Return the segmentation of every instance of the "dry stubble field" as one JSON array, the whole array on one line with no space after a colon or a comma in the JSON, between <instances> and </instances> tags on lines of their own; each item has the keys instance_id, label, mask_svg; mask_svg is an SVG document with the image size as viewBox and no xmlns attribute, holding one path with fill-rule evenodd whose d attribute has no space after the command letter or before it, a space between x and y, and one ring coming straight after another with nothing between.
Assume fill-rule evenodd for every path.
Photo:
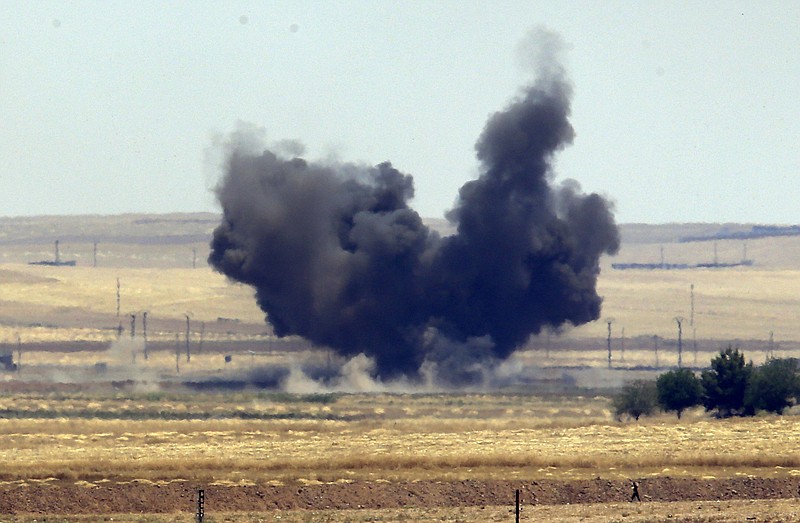
<instances>
[{"instance_id":1,"label":"dry stubble field","mask_svg":"<svg viewBox=\"0 0 800 523\"><path fill-rule=\"evenodd\" d=\"M191 247L202 253L203 244L117 246L109 243L100 249L108 266L46 267L21 263L37 249L12 244L0 269L0 341L7 350L22 348L21 372L3 374L0 428L0 521L94 521L99 512L116 521L190 521L195 487L207 488L209 521L510 521L514 488L523 489L523 520L598 521L790 521L798 519L794 501L800 476L797 416L739 420L714 420L698 410L679 422L666 415L631 424L613 421L606 396L581 390L562 397L507 392L458 394L394 393L286 395L250 390L214 393L185 391L174 385L176 379L242 370L264 361L289 361L295 356L278 351L248 288L228 283L201 264L191 269ZM614 317L615 334L626 328L624 362L615 351L615 364L621 368L653 365L650 337L662 337L660 366L674 365L675 316L689 317L689 285L695 284L695 316L701 366L721 345L734 340L747 352L774 333L779 355L794 355L792 344L800 338L795 319L800 313L800 274L788 255L797 244L781 238L777 257L770 258L769 240L750 241L749 250L763 261L743 270L611 271L606 259L598 287L605 298L604 317ZM600 370L605 364L605 323L600 322L534 341L519 361L556 369L579 365ZM128 329L128 313L148 310L148 337L156 350L147 361L129 358L141 345L113 344L120 322ZM185 327L185 313L190 313L195 344L202 324L207 350L175 368L172 346ZM628 478L640 478L648 504L626 505ZM652 244L626 244L619 258L638 261L654 252ZM120 385L90 373L99 360L122 370ZM666 244L684 258L698 257L708 244ZM92 244L63 245L64 253L81 251L84 262ZM117 277L121 283L121 319L115 315ZM263 352L237 355L236 346L264 347ZM37 376L63 382L48 388L37 384ZM221 361L225 351L236 354L228 366ZM747 354L757 361L764 357L760 349ZM546 358L542 346L552 341L553 349Z\"/></svg>"},{"instance_id":2,"label":"dry stubble field","mask_svg":"<svg viewBox=\"0 0 800 523\"><path fill-rule=\"evenodd\" d=\"M33 513L64 505L49 497L66 494L84 501L84 511L100 505L136 513L145 507L168 515L148 516L150 521L190 520L195 487L208 490L207 509L213 521L272 521L280 509L283 521L504 521L516 487L522 489L525 514L534 521L547 512L554 517L611 521L625 513L628 521L652 521L655 516L685 512L678 521L736 521L735 516L797 505L777 500L755 504L739 498L754 491L764 498L794 498L800 485L800 421L796 416L714 420L695 410L681 421L665 415L635 423L613 422L605 397L547 398L518 394L357 394L295 396L251 392L229 393L61 393L23 393L5 399L1 407L8 417L0 421L0 453L4 467L0 479L0 508L12 498ZM637 478L648 503L625 506L628 478ZM697 519L704 512L733 519ZM235 508L250 508L249 514L230 514ZM585 502L587 506L550 506ZM694 504L674 505L689 498Z\"/></svg>"}]
</instances>

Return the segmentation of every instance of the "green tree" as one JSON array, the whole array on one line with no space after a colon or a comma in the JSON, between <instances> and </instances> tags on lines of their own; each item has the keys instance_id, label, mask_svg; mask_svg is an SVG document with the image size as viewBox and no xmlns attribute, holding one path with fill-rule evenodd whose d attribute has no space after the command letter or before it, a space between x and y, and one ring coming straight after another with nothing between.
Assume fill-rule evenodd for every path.
<instances>
[{"instance_id":1,"label":"green tree","mask_svg":"<svg viewBox=\"0 0 800 523\"><path fill-rule=\"evenodd\" d=\"M679 420L683 411L688 408L701 404L703 397L703 388L700 380L691 370L684 368L669 371L659 376L656 382L658 397L658 403L664 411L675 411Z\"/></svg>"},{"instance_id":2,"label":"green tree","mask_svg":"<svg viewBox=\"0 0 800 523\"><path fill-rule=\"evenodd\" d=\"M642 415L649 415L653 413L657 406L657 392L655 382L642 380L637 380L625 385L622 389L613 399L613 406L618 420L624 415L628 415L638 421Z\"/></svg>"},{"instance_id":3,"label":"green tree","mask_svg":"<svg viewBox=\"0 0 800 523\"><path fill-rule=\"evenodd\" d=\"M798 374L798 361L792 357L787 359L771 359L755 369L752 375L745 394L745 412L752 414L759 410L764 410L778 414L782 414L785 408L791 406L800 389L800 378Z\"/></svg>"},{"instance_id":4,"label":"green tree","mask_svg":"<svg viewBox=\"0 0 800 523\"><path fill-rule=\"evenodd\" d=\"M753 370L752 363L745 364L744 355L737 350L729 346L718 354L711 362L711 369L702 372L701 378L704 394L703 405L707 411L716 409L719 417L729 417L733 415L745 415L745 392Z\"/></svg>"}]
</instances>

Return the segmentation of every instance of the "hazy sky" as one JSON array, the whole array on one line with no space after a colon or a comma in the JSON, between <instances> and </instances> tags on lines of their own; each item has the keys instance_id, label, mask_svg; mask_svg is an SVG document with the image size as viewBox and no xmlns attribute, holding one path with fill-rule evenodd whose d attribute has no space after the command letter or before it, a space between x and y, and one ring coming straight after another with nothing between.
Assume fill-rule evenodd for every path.
<instances>
[{"instance_id":1,"label":"hazy sky","mask_svg":"<svg viewBox=\"0 0 800 523\"><path fill-rule=\"evenodd\" d=\"M36 2L0 1L0 215L66 214L218 210L211 191L217 175L213 145L243 122L263 129L267 141L301 140L310 158L328 157L373 164L387 160L416 179L415 207L423 216L440 217L453 203L459 187L478 173L473 147L489 114L503 108L530 76L517 54L518 44L532 27L542 25L560 34L569 46L564 62L575 88L572 121L577 133L575 144L558 155L557 179L576 178L585 190L603 193L614 201L619 222L718 221L800 223L800 2L700 2L444 1L236 2L232 1L150 2Z\"/></svg>"}]
</instances>

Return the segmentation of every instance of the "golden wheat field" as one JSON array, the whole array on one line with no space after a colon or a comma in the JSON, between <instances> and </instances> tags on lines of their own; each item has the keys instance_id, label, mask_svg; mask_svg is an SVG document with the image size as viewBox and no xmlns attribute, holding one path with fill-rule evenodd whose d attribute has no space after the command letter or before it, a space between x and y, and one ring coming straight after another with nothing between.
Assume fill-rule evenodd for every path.
<instances>
[{"instance_id":1,"label":"golden wheat field","mask_svg":"<svg viewBox=\"0 0 800 523\"><path fill-rule=\"evenodd\" d=\"M800 418L793 416L714 420L695 410L680 421L665 414L633 424L613 421L605 397L545 398L527 395L481 394L357 394L300 396L247 392L226 395L163 393L26 394L4 398L0 407L8 418L0 420L0 488L68 484L85 489L102 489L108 484L167 485L177 482L203 486L294 485L333 485L362 480L378 482L434 480L453 482L474 479L555 479L567 481L590 478L624 479L663 476L709 479L736 477L792 477L800 475ZM716 502L530 506L523 510L531 522L547 516L560 521L621 521L689 521L741 521L745 517L785 514L788 522L797 514L797 502L774 500L754 502L731 500ZM513 517L509 506L359 510L296 510L270 513L214 514L207 521L462 521L506 521ZM115 521L190 521L190 514L113 516ZM91 521L75 516L45 521ZM33 515L0 521L35 521Z\"/></svg>"},{"instance_id":2,"label":"golden wheat field","mask_svg":"<svg viewBox=\"0 0 800 523\"><path fill-rule=\"evenodd\" d=\"M19 371L0 373L0 489L62 484L96 491L109 483L167 485L178 482L220 487L259 485L335 485L358 481L566 480L649 478L794 478L800 474L800 419L793 408L784 416L718 420L697 409L679 421L668 414L621 424L611 416L609 392L627 379L656 376L653 366L665 369L677 364L675 317L684 318L684 363L702 367L724 344L736 344L755 362L763 361L768 346L776 356L796 356L800 340L800 240L786 238L749 241L746 253L757 262L752 267L672 271L612 270L611 261L654 262L663 247L670 262L695 263L710 259L710 242L676 244L672 228L650 243L639 236L626 243L616 259L605 259L597 287L605 302L601 321L535 337L511 362L525 369L542 368L541 377L574 389L544 394L538 388L455 393L368 384L338 392L304 383L300 394L244 389L211 392L181 387L180 381L242 374L267 363L290 366L299 359L323 356L301 347L282 345L273 336L248 287L230 282L203 264L205 244L194 237L209 233L213 219L203 216L196 231L180 216L180 231L193 242L172 245L167 242L142 245L107 242L100 245L95 268L91 242L63 242L62 257L79 260L76 267L37 266L25 262L47 257L50 242L7 244L0 256L0 350L13 353ZM727 500L641 504L591 504L525 507L523 520L595 521L792 521L800 517L792 500L747 501ZM207 521L461 521L508 521L515 517L508 506L458 507L211 513ZM115 521L191 521L190 508L180 507L174 515L103 514ZM94 521L93 516L1 515L0 521ZM716 253L723 262L740 257L741 242L719 242ZM607 373L607 320L612 320L614 370ZM121 219L112 228L144 228L149 221ZM142 313L147 311L147 339L153 350L144 360ZM27 226L42 238L53 228L33 219ZM184 353L187 328L194 352L189 362Z\"/></svg>"},{"instance_id":3,"label":"golden wheat field","mask_svg":"<svg viewBox=\"0 0 800 523\"><path fill-rule=\"evenodd\" d=\"M107 396L79 394L21 395L4 399L0 409L7 418L0 420L0 457L4 465L0 477L7 482L46 481L52 477L88 484L111 477L145 481L186 481L225 484L332 482L360 479L411 480L436 478L441 480L540 478L566 479L643 477L656 475L714 477L745 475L764 477L800 475L800 419L792 415L714 421L696 410L679 421L666 414L637 423L614 422L604 397L544 398L526 395L359 394L286 397L282 394L253 393L219 394L119 394Z\"/></svg>"}]
</instances>

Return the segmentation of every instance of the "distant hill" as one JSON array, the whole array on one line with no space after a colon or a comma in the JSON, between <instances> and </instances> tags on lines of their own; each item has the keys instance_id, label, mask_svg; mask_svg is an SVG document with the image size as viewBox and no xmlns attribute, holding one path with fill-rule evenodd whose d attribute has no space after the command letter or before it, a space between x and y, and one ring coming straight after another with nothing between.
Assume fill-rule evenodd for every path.
<instances>
[{"instance_id":1,"label":"distant hill","mask_svg":"<svg viewBox=\"0 0 800 523\"><path fill-rule=\"evenodd\" d=\"M169 214L76 215L68 216L0 217L0 245L28 245L53 242L58 239L63 243L89 243L98 242L144 244L172 244L202 242L208 241L213 230L220 221L220 216L214 213L175 213Z\"/></svg>"},{"instance_id":2,"label":"distant hill","mask_svg":"<svg viewBox=\"0 0 800 523\"><path fill-rule=\"evenodd\" d=\"M23 263L52 258L54 241L59 240L65 259L77 259L79 266L94 262L93 243L99 243L97 258L101 264L145 266L176 266L205 262L212 233L221 220L218 213L171 213L167 214L140 214L10 217L0 217L0 262ZM602 266L610 268L610 263L660 263L663 255L664 263L693 265L713 263L715 259L720 263L736 263L745 258L752 259L757 267L782 268L800 268L800 226L724 223L672 223L668 224L620 224L622 247L617 257L604 257ZM443 236L455 233L455 227L444 218L425 218L423 222Z\"/></svg>"},{"instance_id":3,"label":"distant hill","mask_svg":"<svg viewBox=\"0 0 800 523\"><path fill-rule=\"evenodd\" d=\"M603 258L603 266L610 269L611 263L619 264L670 265L678 266L685 265L701 268L719 264L721 268L745 263L761 269L800 269L800 228L795 226L723 223L691 223L685 224L674 223L657 225L645 224L621 224L622 247L616 256Z\"/></svg>"},{"instance_id":4,"label":"distant hill","mask_svg":"<svg viewBox=\"0 0 800 523\"><path fill-rule=\"evenodd\" d=\"M713 235L722 229L733 231L746 231L751 229L752 225L727 223L722 224L716 223L679 223L657 224L644 224L632 223L620 225L621 235L623 243L630 244L675 243L686 237L697 237Z\"/></svg>"},{"instance_id":5,"label":"distant hill","mask_svg":"<svg viewBox=\"0 0 800 523\"><path fill-rule=\"evenodd\" d=\"M697 236L685 236L680 239L681 242L686 242L703 241L725 239L735 239L740 240L764 238L790 236L796 236L800 235L800 226L796 225L781 226L769 225L756 225L747 230L743 231L739 230L730 230L723 228L709 235Z\"/></svg>"}]
</instances>

